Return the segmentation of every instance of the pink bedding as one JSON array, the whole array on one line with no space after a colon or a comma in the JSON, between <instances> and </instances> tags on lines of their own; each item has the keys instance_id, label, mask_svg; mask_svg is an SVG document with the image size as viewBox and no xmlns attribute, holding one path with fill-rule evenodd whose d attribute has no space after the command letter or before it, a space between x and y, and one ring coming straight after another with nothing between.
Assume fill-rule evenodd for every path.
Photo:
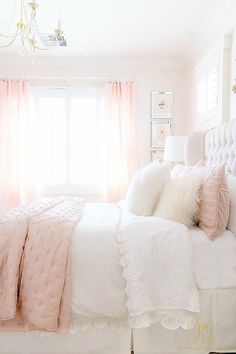
<instances>
[{"instance_id":1,"label":"pink bedding","mask_svg":"<svg viewBox=\"0 0 236 354\"><path fill-rule=\"evenodd\" d=\"M19 324L24 329L32 329L58 331L68 331L70 319L70 241L72 233L82 214L82 202L77 198L71 198L61 197L32 203L11 211L0 216L0 315L1 327L8 323L15 328Z\"/></svg>"}]
</instances>

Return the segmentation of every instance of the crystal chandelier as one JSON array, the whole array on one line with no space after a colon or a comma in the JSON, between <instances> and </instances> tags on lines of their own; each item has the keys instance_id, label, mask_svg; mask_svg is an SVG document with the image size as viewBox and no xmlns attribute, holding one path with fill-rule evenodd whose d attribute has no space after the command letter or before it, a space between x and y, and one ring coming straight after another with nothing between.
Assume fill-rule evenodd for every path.
<instances>
[{"instance_id":1,"label":"crystal chandelier","mask_svg":"<svg viewBox=\"0 0 236 354\"><path fill-rule=\"evenodd\" d=\"M63 46L59 43L63 40L66 44L63 34L60 23L59 21L58 26L54 31L54 34L48 36L51 38L53 37L54 43L49 41L43 41L37 27L36 19L36 15L39 4L35 0L29 1L26 6L25 0L19 0L19 17L16 23L16 28L14 34L6 34L0 33L0 36L4 44L0 44L0 48L5 48L9 47L18 40L20 44L20 54L25 54L30 53L37 49L40 50L47 50L56 45ZM56 41L60 44L55 44Z\"/></svg>"}]
</instances>

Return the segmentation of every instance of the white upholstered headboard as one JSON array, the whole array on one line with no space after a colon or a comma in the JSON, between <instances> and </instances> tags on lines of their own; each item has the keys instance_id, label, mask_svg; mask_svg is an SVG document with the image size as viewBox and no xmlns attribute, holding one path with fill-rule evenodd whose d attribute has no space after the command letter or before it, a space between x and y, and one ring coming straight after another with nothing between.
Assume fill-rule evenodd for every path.
<instances>
[{"instance_id":1,"label":"white upholstered headboard","mask_svg":"<svg viewBox=\"0 0 236 354\"><path fill-rule=\"evenodd\" d=\"M210 130L206 132L195 132L189 135L187 139L185 151L185 161L187 165L193 165L197 163L201 158L205 160L205 164L208 166L222 165L220 164L226 163L226 169L228 173L236 174L236 119L228 122Z\"/></svg>"},{"instance_id":2,"label":"white upholstered headboard","mask_svg":"<svg viewBox=\"0 0 236 354\"><path fill-rule=\"evenodd\" d=\"M194 132L187 137L185 149L185 161L186 165L192 166L196 164L200 159L204 159L207 166L216 166L225 163L226 167L228 186L230 194L231 205L229 222L228 227L230 230L236 234L236 119L235 119L228 122L206 132Z\"/></svg>"}]
</instances>

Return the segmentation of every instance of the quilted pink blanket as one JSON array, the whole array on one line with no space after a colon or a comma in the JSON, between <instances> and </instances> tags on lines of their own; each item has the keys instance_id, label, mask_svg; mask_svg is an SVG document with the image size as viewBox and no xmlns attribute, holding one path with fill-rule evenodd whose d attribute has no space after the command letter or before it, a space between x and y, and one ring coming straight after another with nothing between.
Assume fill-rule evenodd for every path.
<instances>
[{"instance_id":1,"label":"quilted pink blanket","mask_svg":"<svg viewBox=\"0 0 236 354\"><path fill-rule=\"evenodd\" d=\"M82 202L77 198L60 197L32 203L10 211L0 216L0 321L14 320L21 316L24 329L32 329L56 331L68 331L70 320L70 242L73 231L82 214Z\"/></svg>"}]
</instances>

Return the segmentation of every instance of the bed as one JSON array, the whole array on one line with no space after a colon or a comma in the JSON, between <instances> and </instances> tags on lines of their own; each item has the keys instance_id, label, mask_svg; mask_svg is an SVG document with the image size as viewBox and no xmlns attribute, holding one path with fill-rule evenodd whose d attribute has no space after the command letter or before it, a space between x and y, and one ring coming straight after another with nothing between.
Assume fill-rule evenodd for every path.
<instances>
[{"instance_id":1,"label":"bed","mask_svg":"<svg viewBox=\"0 0 236 354\"><path fill-rule=\"evenodd\" d=\"M201 157L205 158L208 165L219 164L227 161L228 171L228 179L231 196L231 217L229 225L224 235L220 237L213 242L206 237L203 231L194 226L189 232L190 239L193 249L193 262L194 275L200 302L200 311L192 329L186 329L179 328L175 330L167 329L156 320L154 312L152 320L147 323L136 321L127 326L127 293L123 286L127 280L122 272L125 265L113 261L116 257L122 256L123 248L117 249L119 231L116 227L121 226L122 203L118 205L98 204L86 204L79 226L76 230L72 242L72 273L75 279L72 288L72 325L70 334L58 334L34 331L30 332L12 332L5 330L0 333L0 353L17 354L49 354L53 353L62 354L130 354L132 348L136 354L172 353L205 354L211 351L226 352L234 352L236 348L236 248L235 223L232 213L235 215L236 194L235 170L236 162L236 121L232 121L206 133L193 133L188 139L186 150L186 164L191 165L195 164ZM138 225L133 233L142 235L141 225L145 225L147 233L151 224L157 222L151 218L139 217L129 214L124 216L128 219L131 226ZM116 305L109 306L107 299ZM183 228L179 230L184 234L187 231ZM193 293L191 299L195 299Z\"/></svg>"},{"instance_id":2,"label":"bed","mask_svg":"<svg viewBox=\"0 0 236 354\"><path fill-rule=\"evenodd\" d=\"M194 264L196 280L199 288L200 304L201 310L199 316L199 320L194 329L187 333L182 330L172 331L167 331L158 324L146 329L135 329L133 333L134 341L135 353L141 354L162 353L186 353L191 354L200 353L205 354L211 352L233 353L236 352L236 289L235 285L236 269L235 248L236 236L236 120L232 120L207 132L194 132L188 137L185 149L185 162L187 166L193 166L201 159L205 160L207 166L219 165L226 162L227 173L228 171L227 179L230 196L230 219L228 224L228 228L222 238L220 237L213 242L207 239L200 229L196 227L190 230L194 251Z\"/></svg>"}]
</instances>

